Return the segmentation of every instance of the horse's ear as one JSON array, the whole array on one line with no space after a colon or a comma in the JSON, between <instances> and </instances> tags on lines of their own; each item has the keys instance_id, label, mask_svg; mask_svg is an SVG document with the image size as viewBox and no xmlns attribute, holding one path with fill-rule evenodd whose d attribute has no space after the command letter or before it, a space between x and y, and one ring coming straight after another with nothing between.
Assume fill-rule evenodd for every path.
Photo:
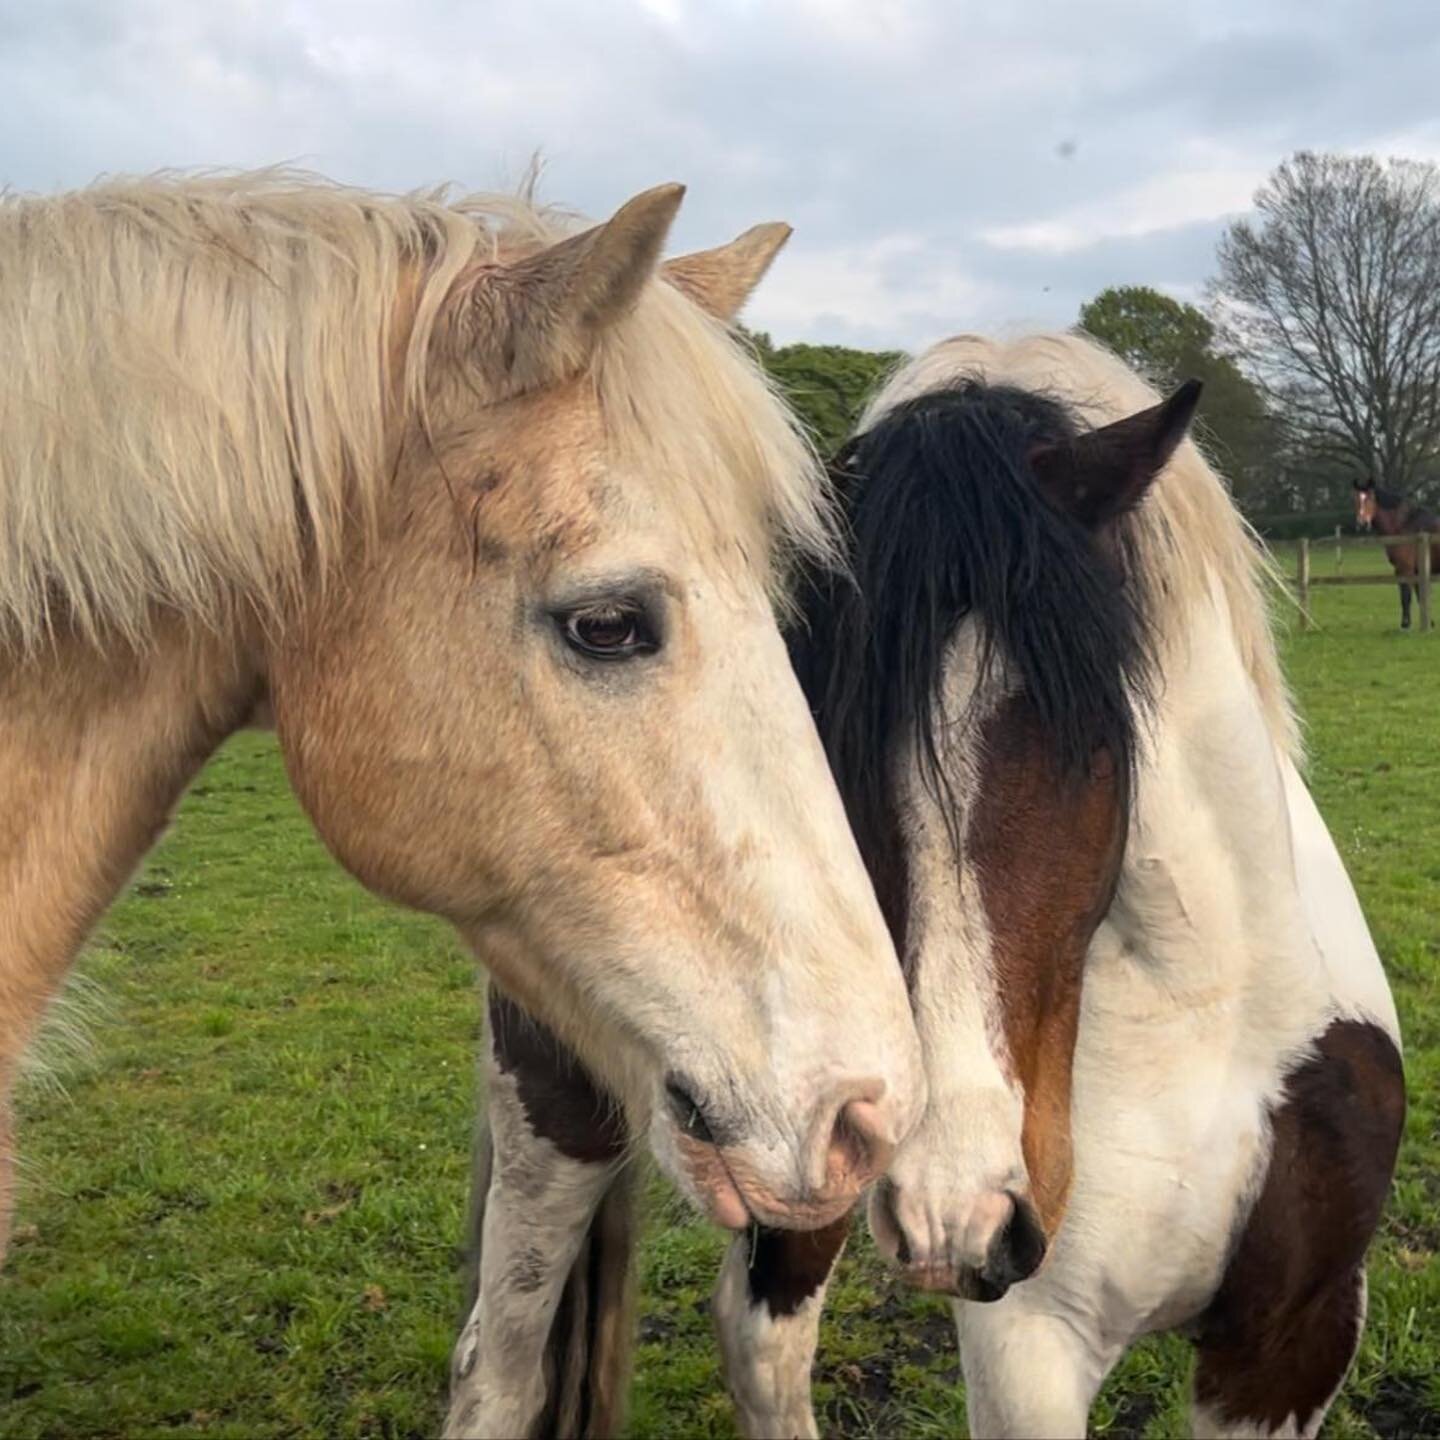
<instances>
[{"instance_id":1,"label":"horse's ear","mask_svg":"<svg viewBox=\"0 0 1440 1440\"><path fill-rule=\"evenodd\" d=\"M661 267L663 275L710 315L726 323L733 321L792 233L792 227L782 222L771 222L752 227L727 245L669 260Z\"/></svg>"},{"instance_id":2,"label":"horse's ear","mask_svg":"<svg viewBox=\"0 0 1440 1440\"><path fill-rule=\"evenodd\" d=\"M1072 441L1037 447L1029 457L1037 479L1050 502L1088 527L1096 528L1136 505L1184 439L1195 412L1202 389L1201 381L1190 379L1159 405L1082 435Z\"/></svg>"},{"instance_id":3,"label":"horse's ear","mask_svg":"<svg viewBox=\"0 0 1440 1440\"><path fill-rule=\"evenodd\" d=\"M470 343L471 355L500 388L511 394L536 388L578 372L589 358L598 335L634 307L646 283L654 276L668 231L686 190L681 184L665 184L628 200L608 221L509 264L479 266L462 284L467 317L460 331Z\"/></svg>"},{"instance_id":4,"label":"horse's ear","mask_svg":"<svg viewBox=\"0 0 1440 1440\"><path fill-rule=\"evenodd\" d=\"M1367 477L1355 477L1352 482L1354 488L1357 492L1364 493L1374 489L1374 481Z\"/></svg>"}]
</instances>

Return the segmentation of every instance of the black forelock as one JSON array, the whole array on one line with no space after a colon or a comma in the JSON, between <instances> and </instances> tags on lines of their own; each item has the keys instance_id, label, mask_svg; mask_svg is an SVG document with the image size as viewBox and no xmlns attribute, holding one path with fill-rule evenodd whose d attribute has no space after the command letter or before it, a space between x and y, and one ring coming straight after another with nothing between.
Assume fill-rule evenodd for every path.
<instances>
[{"instance_id":1,"label":"black forelock","mask_svg":"<svg viewBox=\"0 0 1440 1440\"><path fill-rule=\"evenodd\" d=\"M1087 775L1096 749L1105 748L1125 781L1134 774L1138 706L1148 692L1150 644L1139 594L1123 581L1120 546L1104 547L1076 521L1052 507L1040 492L1028 459L1034 445L1073 438L1077 428L1064 406L1042 395L968 380L900 405L845 447L833 470L849 524L851 572L812 576L803 601L806 613L792 652L867 860L894 832L891 762L898 741L913 738L923 777L955 829L933 712L944 662L959 623L973 614L980 623L982 668L1002 658L1033 704L1062 775Z\"/></svg>"}]
</instances>

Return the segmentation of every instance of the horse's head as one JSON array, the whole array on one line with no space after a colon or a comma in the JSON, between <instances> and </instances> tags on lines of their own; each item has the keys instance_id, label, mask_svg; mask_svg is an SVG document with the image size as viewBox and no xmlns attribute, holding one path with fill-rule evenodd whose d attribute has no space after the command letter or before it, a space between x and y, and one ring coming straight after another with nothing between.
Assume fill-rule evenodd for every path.
<instances>
[{"instance_id":1,"label":"horse's head","mask_svg":"<svg viewBox=\"0 0 1440 1440\"><path fill-rule=\"evenodd\" d=\"M392 344L416 390L397 389L393 475L378 517L379 541L356 546L341 579L312 602L274 661L276 722L297 789L332 848L370 886L454 921L509 993L553 1028L616 1094L669 1171L724 1224L814 1225L838 1215L882 1168L923 1104L918 1047L899 968L775 621L787 553L826 545L825 499L804 444L726 325L789 231L763 226L723 249L656 267L681 191L674 185L643 194L593 231L485 250L451 269L437 294L433 254L405 288Z\"/></svg>"},{"instance_id":2,"label":"horse's head","mask_svg":"<svg viewBox=\"0 0 1440 1440\"><path fill-rule=\"evenodd\" d=\"M1199 391L1191 385L1161 406L1080 436L1058 404L1028 392L954 381L885 411L852 449L856 569L869 658L850 654L842 616L836 659L869 672L856 684L842 676L821 702L822 724L867 857L882 881L881 898L899 938L927 1059L930 1105L870 1202L877 1243L920 1284L979 1299L995 1298L1038 1266L1063 1214L1071 1178L1070 1091L1086 949L1112 898L1123 854L1137 737L1135 712L1147 678L1147 639L1136 598L1125 585L1117 517L1137 503L1184 435Z\"/></svg>"},{"instance_id":3,"label":"horse's head","mask_svg":"<svg viewBox=\"0 0 1440 1440\"><path fill-rule=\"evenodd\" d=\"M1353 482L1354 505L1356 526L1362 531L1368 531L1373 528L1378 508L1376 486L1374 480L1367 477L1356 477Z\"/></svg>"}]
</instances>

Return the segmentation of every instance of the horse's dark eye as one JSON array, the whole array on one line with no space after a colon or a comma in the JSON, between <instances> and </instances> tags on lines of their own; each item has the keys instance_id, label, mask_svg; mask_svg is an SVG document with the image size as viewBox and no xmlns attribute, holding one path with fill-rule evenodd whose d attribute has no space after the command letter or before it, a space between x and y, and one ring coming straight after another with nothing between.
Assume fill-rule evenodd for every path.
<instances>
[{"instance_id":1,"label":"horse's dark eye","mask_svg":"<svg viewBox=\"0 0 1440 1440\"><path fill-rule=\"evenodd\" d=\"M653 653L658 647L658 641L642 609L616 603L593 606L572 612L562 617L562 632L567 643L576 651L591 658L617 660Z\"/></svg>"}]
</instances>

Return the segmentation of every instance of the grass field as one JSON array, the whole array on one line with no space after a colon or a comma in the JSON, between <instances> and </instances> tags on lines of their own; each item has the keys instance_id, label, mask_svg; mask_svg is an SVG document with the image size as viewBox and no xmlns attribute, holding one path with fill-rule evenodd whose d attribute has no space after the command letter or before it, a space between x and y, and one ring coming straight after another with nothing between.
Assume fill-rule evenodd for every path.
<instances>
[{"instance_id":1,"label":"grass field","mask_svg":"<svg viewBox=\"0 0 1440 1440\"><path fill-rule=\"evenodd\" d=\"M49 1036L48 1069L27 1083L22 1100L24 1176L15 1243L0 1288L0 1432L7 1436L428 1436L437 1426L460 1287L456 1250L465 1196L478 1008L471 964L440 927L373 902L330 863L288 794L271 738L240 736L217 757L185 802L174 828L80 963L70 1014L79 1023ZM1400 635L1394 587L1316 591L1317 634L1288 637L1287 663L1310 723L1313 786L1357 884L1395 985L1406 1035L1411 1108L1398 1181L1371 1268L1370 1323L1363 1351L1327 1435L1440 1434L1440 742L1440 636ZM826 1322L816 1393L831 1431L846 1435L952 1436L965 1433L952 1336L944 1307L896 1289L861 1239L845 1259ZM707 1304L722 1243L654 1183L633 1425L636 1436L730 1435ZM1100 1434L1182 1435L1187 1347L1171 1340L1137 1349L1106 1388L1093 1419ZM1373 550L1346 560L1346 572L1381 563ZM1316 574L1334 559L1320 546Z\"/></svg>"}]
</instances>

